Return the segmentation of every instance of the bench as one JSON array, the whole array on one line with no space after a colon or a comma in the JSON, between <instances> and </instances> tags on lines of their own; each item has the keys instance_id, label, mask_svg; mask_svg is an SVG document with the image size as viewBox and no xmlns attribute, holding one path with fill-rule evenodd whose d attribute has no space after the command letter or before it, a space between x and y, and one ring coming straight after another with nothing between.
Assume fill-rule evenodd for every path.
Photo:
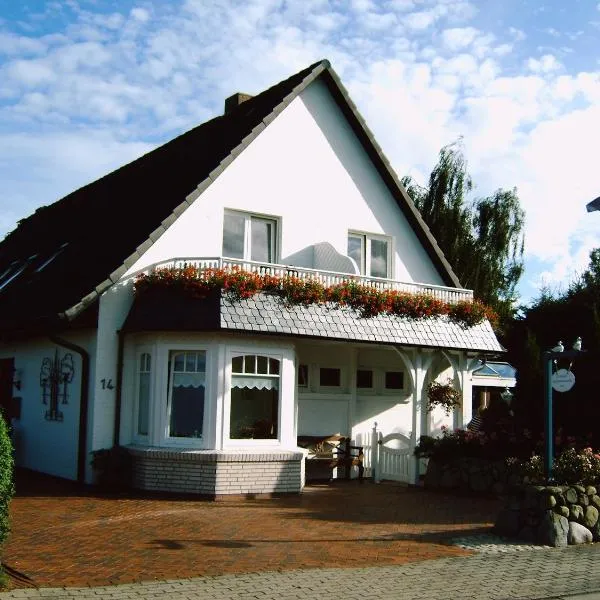
<instances>
[{"instance_id":1,"label":"bench","mask_svg":"<svg viewBox=\"0 0 600 600\"><path fill-rule=\"evenodd\" d=\"M364 454L362 446L353 446L349 437L338 434L320 436L298 436L297 441L298 446L308 450L305 465L306 480L333 479L333 468L344 468L344 479L351 479L351 470L353 466L358 467L358 479L362 484L364 472Z\"/></svg>"}]
</instances>

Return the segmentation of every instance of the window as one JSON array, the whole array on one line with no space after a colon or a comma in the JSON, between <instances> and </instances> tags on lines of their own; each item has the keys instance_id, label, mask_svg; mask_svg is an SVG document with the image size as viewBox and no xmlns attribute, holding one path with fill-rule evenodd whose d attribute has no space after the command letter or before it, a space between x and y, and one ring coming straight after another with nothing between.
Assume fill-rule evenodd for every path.
<instances>
[{"instance_id":1,"label":"window","mask_svg":"<svg viewBox=\"0 0 600 600\"><path fill-rule=\"evenodd\" d=\"M338 368L325 368L321 367L320 370L320 374L319 385L322 387L341 387L341 370Z\"/></svg>"},{"instance_id":2,"label":"window","mask_svg":"<svg viewBox=\"0 0 600 600\"><path fill-rule=\"evenodd\" d=\"M240 355L232 357L230 424L229 439L278 439L280 368L280 361L271 357L256 355Z\"/></svg>"},{"instance_id":3,"label":"window","mask_svg":"<svg viewBox=\"0 0 600 600\"><path fill-rule=\"evenodd\" d=\"M399 371L385 371L385 390L399 390L403 389L404 385L404 381L403 372Z\"/></svg>"},{"instance_id":4,"label":"window","mask_svg":"<svg viewBox=\"0 0 600 600\"><path fill-rule=\"evenodd\" d=\"M298 372L297 383L298 387L308 388L309 384L309 370L308 365L304 364L300 364L298 367Z\"/></svg>"},{"instance_id":5,"label":"window","mask_svg":"<svg viewBox=\"0 0 600 600\"><path fill-rule=\"evenodd\" d=\"M148 353L142 353L139 358L138 373L138 400L137 423L137 434L141 436L147 436L149 432L149 421L151 374L151 355Z\"/></svg>"},{"instance_id":6,"label":"window","mask_svg":"<svg viewBox=\"0 0 600 600\"><path fill-rule=\"evenodd\" d=\"M366 370L358 369L356 373L356 387L359 389L373 389L373 370Z\"/></svg>"},{"instance_id":7,"label":"window","mask_svg":"<svg viewBox=\"0 0 600 600\"><path fill-rule=\"evenodd\" d=\"M276 262L277 258L276 246L277 232L277 223L276 219L255 216L240 212L226 211L224 217L222 253L224 257L271 263Z\"/></svg>"},{"instance_id":8,"label":"window","mask_svg":"<svg viewBox=\"0 0 600 600\"><path fill-rule=\"evenodd\" d=\"M348 256L354 259L359 268L361 275L374 277L389 278L391 275L391 242L389 238L366 234L348 233Z\"/></svg>"},{"instance_id":9,"label":"window","mask_svg":"<svg viewBox=\"0 0 600 600\"><path fill-rule=\"evenodd\" d=\"M168 431L168 436L175 438L201 438L203 430L205 390L206 360L206 351L173 351L170 356L169 367Z\"/></svg>"}]
</instances>

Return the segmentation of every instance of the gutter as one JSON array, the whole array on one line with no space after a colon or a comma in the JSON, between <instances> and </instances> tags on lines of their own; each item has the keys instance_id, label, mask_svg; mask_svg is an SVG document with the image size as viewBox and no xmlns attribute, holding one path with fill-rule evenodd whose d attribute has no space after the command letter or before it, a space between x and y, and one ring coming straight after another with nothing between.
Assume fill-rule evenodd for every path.
<instances>
[{"instance_id":1,"label":"gutter","mask_svg":"<svg viewBox=\"0 0 600 600\"><path fill-rule=\"evenodd\" d=\"M113 440L113 447L116 447L120 445L121 409L122 401L123 362L124 344L125 333L121 330L117 331L118 339L118 346L116 371L115 410Z\"/></svg>"},{"instance_id":2,"label":"gutter","mask_svg":"<svg viewBox=\"0 0 600 600\"><path fill-rule=\"evenodd\" d=\"M87 450L87 428L89 400L90 360L89 353L82 347L66 340L55 335L50 335L49 338L53 343L73 351L81 356L82 364L80 402L80 409L78 433L77 474L77 483L85 483L85 477Z\"/></svg>"}]
</instances>

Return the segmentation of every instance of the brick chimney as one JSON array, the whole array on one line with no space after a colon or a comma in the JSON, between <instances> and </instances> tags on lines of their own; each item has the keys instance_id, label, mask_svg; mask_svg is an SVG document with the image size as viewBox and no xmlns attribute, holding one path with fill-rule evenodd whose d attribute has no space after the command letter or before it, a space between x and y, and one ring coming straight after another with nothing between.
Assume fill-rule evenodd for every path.
<instances>
[{"instance_id":1,"label":"brick chimney","mask_svg":"<svg viewBox=\"0 0 600 600\"><path fill-rule=\"evenodd\" d=\"M228 114L237 107L244 102L253 97L248 94L238 92L229 97L225 101L224 114Z\"/></svg>"}]
</instances>

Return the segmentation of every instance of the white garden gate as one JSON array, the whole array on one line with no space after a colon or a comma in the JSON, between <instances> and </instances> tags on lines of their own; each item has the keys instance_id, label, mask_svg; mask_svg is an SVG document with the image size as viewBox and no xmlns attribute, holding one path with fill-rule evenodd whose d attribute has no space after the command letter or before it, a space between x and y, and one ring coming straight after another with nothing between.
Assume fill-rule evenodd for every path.
<instances>
[{"instance_id":1,"label":"white garden gate","mask_svg":"<svg viewBox=\"0 0 600 600\"><path fill-rule=\"evenodd\" d=\"M356 443L364 447L364 458L365 476L373 477L374 481L391 480L414 484L411 466L414 460L409 438L399 433L393 433L383 436L381 431L377 431L377 422L371 432L356 435Z\"/></svg>"}]
</instances>

